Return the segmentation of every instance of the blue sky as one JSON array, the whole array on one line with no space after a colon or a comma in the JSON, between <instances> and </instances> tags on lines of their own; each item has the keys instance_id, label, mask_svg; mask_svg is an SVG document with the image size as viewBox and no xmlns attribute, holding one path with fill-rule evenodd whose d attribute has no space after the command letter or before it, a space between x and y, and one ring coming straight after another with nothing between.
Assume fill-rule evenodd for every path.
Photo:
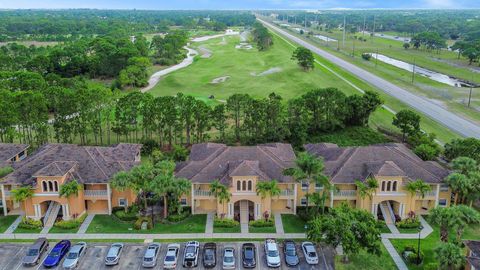
<instances>
[{"instance_id":1,"label":"blue sky","mask_svg":"<svg viewBox=\"0 0 480 270\"><path fill-rule=\"evenodd\" d=\"M361 9L366 8L480 8L480 0L378 0L0 0L0 9L5 8L9 9L14 8L87 8L110 9L212 9L324 9L347 8Z\"/></svg>"}]
</instances>

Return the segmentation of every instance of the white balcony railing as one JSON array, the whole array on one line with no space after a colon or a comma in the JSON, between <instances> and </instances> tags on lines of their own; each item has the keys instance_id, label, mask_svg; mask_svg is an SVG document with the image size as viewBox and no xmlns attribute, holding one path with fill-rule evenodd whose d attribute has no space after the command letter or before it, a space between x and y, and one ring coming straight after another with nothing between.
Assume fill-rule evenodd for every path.
<instances>
[{"instance_id":1,"label":"white balcony railing","mask_svg":"<svg viewBox=\"0 0 480 270\"><path fill-rule=\"evenodd\" d=\"M84 190L84 196L97 197L104 197L108 196L108 191L106 190Z\"/></svg>"},{"instance_id":2,"label":"white balcony railing","mask_svg":"<svg viewBox=\"0 0 480 270\"><path fill-rule=\"evenodd\" d=\"M425 193L425 197L435 197L437 193L436 190L433 190ZM421 196L422 198L421 193L417 193L417 196L421 198Z\"/></svg>"},{"instance_id":3,"label":"white balcony railing","mask_svg":"<svg viewBox=\"0 0 480 270\"><path fill-rule=\"evenodd\" d=\"M356 190L338 190L334 192L334 197L356 197Z\"/></svg>"},{"instance_id":4,"label":"white balcony railing","mask_svg":"<svg viewBox=\"0 0 480 270\"><path fill-rule=\"evenodd\" d=\"M281 196L292 196L294 195L294 191L289 189L285 189L287 190L281 190L280 195Z\"/></svg>"},{"instance_id":5,"label":"white balcony railing","mask_svg":"<svg viewBox=\"0 0 480 270\"><path fill-rule=\"evenodd\" d=\"M5 190L4 192L4 196L7 197L11 196L11 191Z\"/></svg>"},{"instance_id":6,"label":"white balcony railing","mask_svg":"<svg viewBox=\"0 0 480 270\"><path fill-rule=\"evenodd\" d=\"M204 196L208 197L212 196L212 193L208 190L195 190L194 193L195 196Z\"/></svg>"}]
</instances>

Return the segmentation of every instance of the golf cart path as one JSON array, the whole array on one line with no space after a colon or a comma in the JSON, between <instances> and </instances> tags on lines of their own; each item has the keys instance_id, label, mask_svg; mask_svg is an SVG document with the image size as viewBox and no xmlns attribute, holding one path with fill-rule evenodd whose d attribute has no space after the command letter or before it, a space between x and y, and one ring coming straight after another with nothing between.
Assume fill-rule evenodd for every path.
<instances>
[{"instance_id":1,"label":"golf cart path","mask_svg":"<svg viewBox=\"0 0 480 270\"><path fill-rule=\"evenodd\" d=\"M257 18L263 24L274 31L295 43L308 49L345 70L346 70L370 84L375 86L387 94L401 101L415 109L423 113L430 118L461 135L468 137L480 138L480 126L442 107L423 97L417 95L363 69L340 58L317 47L261 19Z\"/></svg>"},{"instance_id":2,"label":"golf cart path","mask_svg":"<svg viewBox=\"0 0 480 270\"><path fill-rule=\"evenodd\" d=\"M182 62L176 65L171 66L165 69L159 71L153 74L148 81L148 85L140 90L143 94L148 91L155 87L162 77L173 72L186 67L192 64L195 57L199 54L197 51L187 46L182 47L188 51L187 56ZM239 32L229 31L228 30L223 34L205 36L194 38L193 37L192 42L201 42L216 38L222 37L226 36L239 35Z\"/></svg>"}]
</instances>

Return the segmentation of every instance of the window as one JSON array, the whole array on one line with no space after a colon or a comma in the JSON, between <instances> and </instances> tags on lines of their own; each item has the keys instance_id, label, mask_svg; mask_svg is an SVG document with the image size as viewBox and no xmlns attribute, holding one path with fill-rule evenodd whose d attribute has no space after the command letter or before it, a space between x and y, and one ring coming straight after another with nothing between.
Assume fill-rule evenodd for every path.
<instances>
[{"instance_id":1,"label":"window","mask_svg":"<svg viewBox=\"0 0 480 270\"><path fill-rule=\"evenodd\" d=\"M385 181L382 181L381 191L385 191Z\"/></svg>"},{"instance_id":2,"label":"window","mask_svg":"<svg viewBox=\"0 0 480 270\"><path fill-rule=\"evenodd\" d=\"M448 184L441 184L440 186L440 190L441 192L445 192L449 191L449 188Z\"/></svg>"},{"instance_id":3,"label":"window","mask_svg":"<svg viewBox=\"0 0 480 270\"><path fill-rule=\"evenodd\" d=\"M387 188L386 189L387 191L391 191L391 183L389 180L387 183Z\"/></svg>"},{"instance_id":4,"label":"window","mask_svg":"<svg viewBox=\"0 0 480 270\"><path fill-rule=\"evenodd\" d=\"M245 191L246 191L246 181L242 181L242 190Z\"/></svg>"},{"instance_id":5,"label":"window","mask_svg":"<svg viewBox=\"0 0 480 270\"><path fill-rule=\"evenodd\" d=\"M241 189L241 181L237 181L237 191L240 191Z\"/></svg>"},{"instance_id":6,"label":"window","mask_svg":"<svg viewBox=\"0 0 480 270\"><path fill-rule=\"evenodd\" d=\"M249 180L248 183L248 191L252 191L252 180Z\"/></svg>"},{"instance_id":7,"label":"window","mask_svg":"<svg viewBox=\"0 0 480 270\"><path fill-rule=\"evenodd\" d=\"M300 202L302 206L306 206L307 204L307 199L305 198L301 198L301 202Z\"/></svg>"},{"instance_id":8,"label":"window","mask_svg":"<svg viewBox=\"0 0 480 270\"><path fill-rule=\"evenodd\" d=\"M448 206L447 205L447 199L439 199L439 206L444 207Z\"/></svg>"},{"instance_id":9,"label":"window","mask_svg":"<svg viewBox=\"0 0 480 270\"><path fill-rule=\"evenodd\" d=\"M58 192L58 182L56 181L54 181L54 191L57 192Z\"/></svg>"},{"instance_id":10,"label":"window","mask_svg":"<svg viewBox=\"0 0 480 270\"><path fill-rule=\"evenodd\" d=\"M42 191L44 192L48 191L47 182L46 181L42 181Z\"/></svg>"},{"instance_id":11,"label":"window","mask_svg":"<svg viewBox=\"0 0 480 270\"><path fill-rule=\"evenodd\" d=\"M182 198L180 201L180 202L182 206L186 206L187 204L187 199L186 198Z\"/></svg>"},{"instance_id":12,"label":"window","mask_svg":"<svg viewBox=\"0 0 480 270\"><path fill-rule=\"evenodd\" d=\"M302 181L302 190L307 190L309 187L309 182Z\"/></svg>"},{"instance_id":13,"label":"window","mask_svg":"<svg viewBox=\"0 0 480 270\"><path fill-rule=\"evenodd\" d=\"M48 191L53 191L53 183L50 181L48 181Z\"/></svg>"},{"instance_id":14,"label":"window","mask_svg":"<svg viewBox=\"0 0 480 270\"><path fill-rule=\"evenodd\" d=\"M315 189L316 189L318 190L323 189L323 184L319 183L315 183Z\"/></svg>"},{"instance_id":15,"label":"window","mask_svg":"<svg viewBox=\"0 0 480 270\"><path fill-rule=\"evenodd\" d=\"M128 203L127 199L123 198L119 198L119 206L122 207L128 207Z\"/></svg>"},{"instance_id":16,"label":"window","mask_svg":"<svg viewBox=\"0 0 480 270\"><path fill-rule=\"evenodd\" d=\"M395 181L393 182L392 191L397 191L397 181Z\"/></svg>"}]
</instances>

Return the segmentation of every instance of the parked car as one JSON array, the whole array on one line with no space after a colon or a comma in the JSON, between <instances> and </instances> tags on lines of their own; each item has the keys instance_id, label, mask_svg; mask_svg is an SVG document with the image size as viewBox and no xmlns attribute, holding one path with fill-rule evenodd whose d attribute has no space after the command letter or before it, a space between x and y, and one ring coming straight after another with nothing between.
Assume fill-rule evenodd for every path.
<instances>
[{"instance_id":1,"label":"parked car","mask_svg":"<svg viewBox=\"0 0 480 270\"><path fill-rule=\"evenodd\" d=\"M291 267L299 264L299 258L296 251L296 246L294 241L290 240L285 240L284 243L284 255L286 264Z\"/></svg>"},{"instance_id":2,"label":"parked car","mask_svg":"<svg viewBox=\"0 0 480 270\"><path fill-rule=\"evenodd\" d=\"M310 242L303 242L302 245L302 249L305 256L306 262L311 265L315 265L319 262L317 253L314 244Z\"/></svg>"},{"instance_id":3,"label":"parked car","mask_svg":"<svg viewBox=\"0 0 480 270\"><path fill-rule=\"evenodd\" d=\"M280 257L277 244L275 240L273 239L266 239L264 245L266 257L266 262L268 267L272 267L277 268L275 267L280 267L281 263Z\"/></svg>"},{"instance_id":4,"label":"parked car","mask_svg":"<svg viewBox=\"0 0 480 270\"><path fill-rule=\"evenodd\" d=\"M167 250L166 255L164 259L164 268L169 269L175 269L177 266L178 257L180 248L180 245L178 244L170 244L167 246Z\"/></svg>"},{"instance_id":5,"label":"parked car","mask_svg":"<svg viewBox=\"0 0 480 270\"><path fill-rule=\"evenodd\" d=\"M105 265L116 265L119 263L120 257L124 247L124 244L120 243L113 243L108 251L107 255L105 259Z\"/></svg>"},{"instance_id":6,"label":"parked car","mask_svg":"<svg viewBox=\"0 0 480 270\"><path fill-rule=\"evenodd\" d=\"M198 265L198 261L199 251L200 245L198 241L190 241L186 243L183 259L183 267L190 268L197 267Z\"/></svg>"},{"instance_id":7,"label":"parked car","mask_svg":"<svg viewBox=\"0 0 480 270\"><path fill-rule=\"evenodd\" d=\"M57 243L47 256L43 262L43 266L48 268L57 266L68 251L72 243L68 240L61 240L61 241Z\"/></svg>"},{"instance_id":8,"label":"parked car","mask_svg":"<svg viewBox=\"0 0 480 270\"><path fill-rule=\"evenodd\" d=\"M152 243L148 245L148 246L143 257L142 264L143 267L152 268L150 267L155 267L157 263L157 260L161 245L158 243Z\"/></svg>"},{"instance_id":9,"label":"parked car","mask_svg":"<svg viewBox=\"0 0 480 270\"><path fill-rule=\"evenodd\" d=\"M36 265L39 263L40 259L44 253L48 250L49 244L47 239L42 237L37 239L34 244L30 246L22 260L22 264L25 266L31 266Z\"/></svg>"},{"instance_id":10,"label":"parked car","mask_svg":"<svg viewBox=\"0 0 480 270\"><path fill-rule=\"evenodd\" d=\"M223 269L235 269L236 265L235 260L235 249L232 247L228 247L224 249L223 257L223 261L222 265Z\"/></svg>"},{"instance_id":11,"label":"parked car","mask_svg":"<svg viewBox=\"0 0 480 270\"><path fill-rule=\"evenodd\" d=\"M216 265L216 244L214 243L207 243L204 245L203 252L203 266L206 268L214 268Z\"/></svg>"},{"instance_id":12,"label":"parked car","mask_svg":"<svg viewBox=\"0 0 480 270\"><path fill-rule=\"evenodd\" d=\"M255 268L256 266L256 248L254 244L252 243L246 243L242 245L242 263L244 268Z\"/></svg>"},{"instance_id":13,"label":"parked car","mask_svg":"<svg viewBox=\"0 0 480 270\"><path fill-rule=\"evenodd\" d=\"M80 259L84 254L87 247L87 246L86 242L79 242L71 247L67 254L65 259L63 263L63 268L66 269L72 269L76 268L78 264Z\"/></svg>"}]
</instances>

